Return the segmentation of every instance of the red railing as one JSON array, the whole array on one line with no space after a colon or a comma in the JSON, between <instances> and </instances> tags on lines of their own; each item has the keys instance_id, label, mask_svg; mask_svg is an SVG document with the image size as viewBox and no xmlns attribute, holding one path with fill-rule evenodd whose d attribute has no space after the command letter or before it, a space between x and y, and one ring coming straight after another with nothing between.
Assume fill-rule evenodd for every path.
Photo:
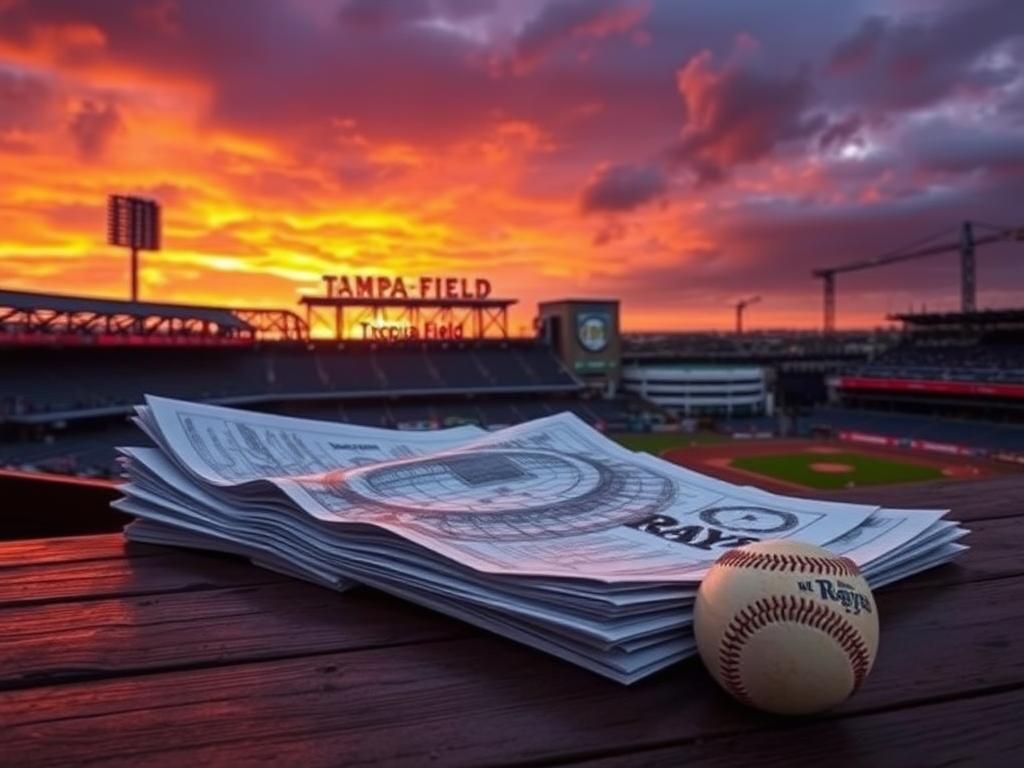
<instances>
[{"instance_id":1,"label":"red railing","mask_svg":"<svg viewBox=\"0 0 1024 768\"><path fill-rule=\"evenodd\" d=\"M855 377L844 376L838 379L838 388L848 390L866 390L948 395L1017 398L1024 398L1024 384L1013 384L955 381L926 380L887 378Z\"/></svg>"}]
</instances>

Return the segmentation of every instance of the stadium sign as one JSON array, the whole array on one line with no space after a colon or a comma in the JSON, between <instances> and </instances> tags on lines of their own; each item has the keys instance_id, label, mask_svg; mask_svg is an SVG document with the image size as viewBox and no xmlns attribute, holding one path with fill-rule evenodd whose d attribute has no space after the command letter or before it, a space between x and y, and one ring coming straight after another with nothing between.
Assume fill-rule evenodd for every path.
<instances>
[{"instance_id":1,"label":"stadium sign","mask_svg":"<svg viewBox=\"0 0 1024 768\"><path fill-rule=\"evenodd\" d=\"M462 323L445 322L437 323L427 321L420 327L414 325L384 324L365 322L358 322L364 340L383 341L428 340L438 340L442 341L459 340L465 338L465 331Z\"/></svg>"},{"instance_id":2,"label":"stadium sign","mask_svg":"<svg viewBox=\"0 0 1024 768\"><path fill-rule=\"evenodd\" d=\"M417 278L380 276L323 275L322 279L325 284L327 298L386 300L404 300L415 299L439 301L470 301L487 299L491 292L491 285L488 280L479 278L473 280L450 277L421 277Z\"/></svg>"},{"instance_id":3,"label":"stadium sign","mask_svg":"<svg viewBox=\"0 0 1024 768\"><path fill-rule=\"evenodd\" d=\"M605 312L593 312L589 313L581 313L577 318L577 338L582 348L590 353L598 353L603 351L609 343L610 331L610 316Z\"/></svg>"},{"instance_id":4,"label":"stadium sign","mask_svg":"<svg viewBox=\"0 0 1024 768\"><path fill-rule=\"evenodd\" d=\"M333 327L335 339L359 339L380 342L415 340L443 341L499 337L507 339L507 309L517 300L492 297L492 286L488 279L431 276L343 275L321 275L326 293L318 295L304 295L299 302L306 306L307 324L311 327L325 318L316 314L318 310L324 311Z\"/></svg>"}]
</instances>

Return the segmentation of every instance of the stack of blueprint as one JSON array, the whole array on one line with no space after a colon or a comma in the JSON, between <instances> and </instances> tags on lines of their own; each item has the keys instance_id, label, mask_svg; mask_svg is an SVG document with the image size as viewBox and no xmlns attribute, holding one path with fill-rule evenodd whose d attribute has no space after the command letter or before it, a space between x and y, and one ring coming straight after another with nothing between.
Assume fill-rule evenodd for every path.
<instances>
[{"instance_id":1,"label":"stack of blueprint","mask_svg":"<svg viewBox=\"0 0 1024 768\"><path fill-rule=\"evenodd\" d=\"M875 588L950 560L965 548L956 542L967 532L935 510L902 510L785 497L716 480L648 455L630 452L566 412L490 433L470 426L431 432L410 432L304 420L150 397L135 420L157 447L121 449L128 479L115 506L137 518L125 531L132 540L229 552L250 558L255 564L340 590L358 584L390 593L550 653L622 683L631 683L694 653L691 606L701 578L718 557L733 547L769 538L789 538L820 545L857 561Z\"/></svg>"}]
</instances>

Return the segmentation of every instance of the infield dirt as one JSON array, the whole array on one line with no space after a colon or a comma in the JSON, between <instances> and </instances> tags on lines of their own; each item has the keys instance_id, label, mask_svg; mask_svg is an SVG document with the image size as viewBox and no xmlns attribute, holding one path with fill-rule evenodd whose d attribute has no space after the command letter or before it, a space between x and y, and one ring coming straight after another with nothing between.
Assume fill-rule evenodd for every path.
<instances>
[{"instance_id":1,"label":"infield dirt","mask_svg":"<svg viewBox=\"0 0 1024 768\"><path fill-rule=\"evenodd\" d=\"M935 468L946 477L969 480L1017 472L1014 468L997 462L978 458L949 456L921 451L882 448L857 444L788 439L769 439L765 440L735 441L718 444L671 448L662 452L661 457L680 465L733 483L750 485L785 493L799 492L808 493L815 491L810 487L732 466L734 460L747 457L805 453L814 454L824 463L828 462L827 454L840 453L854 453L886 460Z\"/></svg>"}]
</instances>

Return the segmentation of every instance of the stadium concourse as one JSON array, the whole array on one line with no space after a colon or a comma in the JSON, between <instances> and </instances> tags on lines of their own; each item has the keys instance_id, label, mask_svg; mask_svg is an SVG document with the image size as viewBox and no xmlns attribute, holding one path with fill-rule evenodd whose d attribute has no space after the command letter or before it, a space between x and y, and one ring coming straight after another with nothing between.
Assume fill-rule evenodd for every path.
<instances>
[{"instance_id":1,"label":"stadium concourse","mask_svg":"<svg viewBox=\"0 0 1024 768\"><path fill-rule=\"evenodd\" d=\"M554 354L549 344L537 339L477 339L442 342L315 341L283 332L303 322L286 311L246 311L91 299L0 291L0 467L107 478L117 474L114 446L139 441L142 435L127 419L146 393L349 423L407 429L429 429L468 423L495 428L566 410L601 428L625 430L651 420L664 421L664 413L636 398L597 396Z\"/></svg>"}]
</instances>

